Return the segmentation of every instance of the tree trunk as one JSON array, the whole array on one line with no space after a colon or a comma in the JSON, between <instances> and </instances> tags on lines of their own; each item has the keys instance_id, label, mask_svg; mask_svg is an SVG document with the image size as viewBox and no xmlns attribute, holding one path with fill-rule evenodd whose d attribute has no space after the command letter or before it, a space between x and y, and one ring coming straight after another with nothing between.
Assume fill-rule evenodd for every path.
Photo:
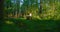
<instances>
[{"instance_id":1,"label":"tree trunk","mask_svg":"<svg viewBox=\"0 0 60 32\"><path fill-rule=\"evenodd\" d=\"M42 0L40 0L40 12L38 13L42 13Z\"/></svg>"},{"instance_id":2,"label":"tree trunk","mask_svg":"<svg viewBox=\"0 0 60 32\"><path fill-rule=\"evenodd\" d=\"M16 2L17 14L17 19L19 17L19 13L20 7L20 0L17 0Z\"/></svg>"},{"instance_id":3,"label":"tree trunk","mask_svg":"<svg viewBox=\"0 0 60 32\"><path fill-rule=\"evenodd\" d=\"M4 20L2 19L4 19L3 12L4 9L3 8L4 0L0 0L0 29L2 29L3 24ZM2 32L2 30L0 30L0 32Z\"/></svg>"}]
</instances>

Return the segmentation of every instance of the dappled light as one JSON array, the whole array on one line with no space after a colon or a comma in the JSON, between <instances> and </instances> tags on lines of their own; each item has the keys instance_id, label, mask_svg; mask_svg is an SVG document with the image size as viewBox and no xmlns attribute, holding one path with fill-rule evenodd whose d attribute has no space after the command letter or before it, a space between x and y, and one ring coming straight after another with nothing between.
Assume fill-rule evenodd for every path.
<instances>
[{"instance_id":1,"label":"dappled light","mask_svg":"<svg viewBox=\"0 0 60 32\"><path fill-rule=\"evenodd\" d=\"M11 21L5 21L6 24L15 24Z\"/></svg>"}]
</instances>

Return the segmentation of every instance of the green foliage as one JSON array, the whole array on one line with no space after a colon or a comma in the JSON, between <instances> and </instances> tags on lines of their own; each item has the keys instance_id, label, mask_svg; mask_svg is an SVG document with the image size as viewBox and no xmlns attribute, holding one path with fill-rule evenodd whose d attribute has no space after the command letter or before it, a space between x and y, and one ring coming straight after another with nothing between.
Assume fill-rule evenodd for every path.
<instances>
[{"instance_id":1,"label":"green foliage","mask_svg":"<svg viewBox=\"0 0 60 32\"><path fill-rule=\"evenodd\" d=\"M60 11L60 3L59 5L60 1L58 0L59 1L55 0L44 0L40 1L42 2L42 11L41 15L39 12L41 9L39 8L40 4L39 5L38 0L23 0L23 4L21 6L20 0L16 1L16 3L12 3L11 1L13 0L6 0L6 2L5 6L6 4L5 8L5 12L11 14L16 15L16 14L20 15L21 14L26 18L26 16L27 14L32 13L32 18L37 18L41 20L45 20L54 19L52 20L56 19L55 20L59 19L60 15L59 17ZM8 15L8 14L7 13L7 15ZM25 16L24 16L24 15L25 15Z\"/></svg>"},{"instance_id":2,"label":"green foliage","mask_svg":"<svg viewBox=\"0 0 60 32\"><path fill-rule=\"evenodd\" d=\"M2 32L19 32L17 31L22 32L39 32L37 31L42 32L44 31L45 32L49 31L48 32L52 31L50 32L55 32L60 31L58 29L60 22L59 21L49 20L39 20L35 18L32 20L20 19L8 19L9 22L10 20L10 23L12 22L11 21L15 24L10 24L6 23L5 21L5 23L2 30L4 31Z\"/></svg>"},{"instance_id":3,"label":"green foliage","mask_svg":"<svg viewBox=\"0 0 60 32\"><path fill-rule=\"evenodd\" d=\"M13 0L5 0L5 4L6 6L4 8L4 13L5 11L4 17L6 16L7 16L6 20L5 18L4 18L4 22L2 23L4 23L2 27L2 32L56 32L60 31L59 29L60 27L60 21L56 21L59 20L60 20L60 3L59 5L60 1L60 0L54 0L56 1L52 0L41 0L43 1L40 0L42 5L42 13L40 15L39 11L41 10L40 7L40 2L39 4L37 0L23 0L23 4L21 6L20 0L16 0L16 3L12 3L11 1ZM27 20L27 15L30 13L32 13L32 17L31 15L32 19ZM8 15L9 15L12 14L13 16L8 18ZM22 13L22 18L21 16ZM13 17L13 18L12 19L12 17ZM16 17L18 18L15 18Z\"/></svg>"}]
</instances>

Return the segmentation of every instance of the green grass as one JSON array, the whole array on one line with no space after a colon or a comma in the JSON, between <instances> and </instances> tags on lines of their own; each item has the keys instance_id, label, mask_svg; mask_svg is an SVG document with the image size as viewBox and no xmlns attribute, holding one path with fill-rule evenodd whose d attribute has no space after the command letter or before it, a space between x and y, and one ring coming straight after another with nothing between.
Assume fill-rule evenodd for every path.
<instances>
[{"instance_id":1,"label":"green grass","mask_svg":"<svg viewBox=\"0 0 60 32\"><path fill-rule=\"evenodd\" d=\"M9 24L5 23L3 26L3 32L59 32L60 25L60 21L54 20L41 20L35 19L31 20L21 19L8 19L8 21L10 21L14 23L15 24ZM6 19L5 21L7 21Z\"/></svg>"}]
</instances>

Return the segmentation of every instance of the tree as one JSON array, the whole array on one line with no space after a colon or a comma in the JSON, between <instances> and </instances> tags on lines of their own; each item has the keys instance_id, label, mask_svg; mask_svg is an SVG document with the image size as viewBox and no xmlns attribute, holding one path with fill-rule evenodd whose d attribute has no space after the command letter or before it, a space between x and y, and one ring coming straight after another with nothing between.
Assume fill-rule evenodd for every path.
<instances>
[{"instance_id":1,"label":"tree","mask_svg":"<svg viewBox=\"0 0 60 32\"><path fill-rule=\"evenodd\" d=\"M3 15L4 9L4 5L3 7L4 3L4 0L0 0L0 30L1 28L2 30L2 28L4 21L3 22L4 19L4 15L3 17L4 13ZM1 30L0 31L1 32L3 31Z\"/></svg>"},{"instance_id":2,"label":"tree","mask_svg":"<svg viewBox=\"0 0 60 32\"><path fill-rule=\"evenodd\" d=\"M16 10L17 16L16 14L17 17L17 19L20 11L20 0L16 0Z\"/></svg>"},{"instance_id":3,"label":"tree","mask_svg":"<svg viewBox=\"0 0 60 32\"><path fill-rule=\"evenodd\" d=\"M40 0L40 12L38 13L42 13L42 0Z\"/></svg>"},{"instance_id":4,"label":"tree","mask_svg":"<svg viewBox=\"0 0 60 32\"><path fill-rule=\"evenodd\" d=\"M5 15L4 13L5 17L9 18L7 17L10 17L8 15L12 16L13 4L11 1L12 0L5 0L4 3L4 9Z\"/></svg>"}]
</instances>

